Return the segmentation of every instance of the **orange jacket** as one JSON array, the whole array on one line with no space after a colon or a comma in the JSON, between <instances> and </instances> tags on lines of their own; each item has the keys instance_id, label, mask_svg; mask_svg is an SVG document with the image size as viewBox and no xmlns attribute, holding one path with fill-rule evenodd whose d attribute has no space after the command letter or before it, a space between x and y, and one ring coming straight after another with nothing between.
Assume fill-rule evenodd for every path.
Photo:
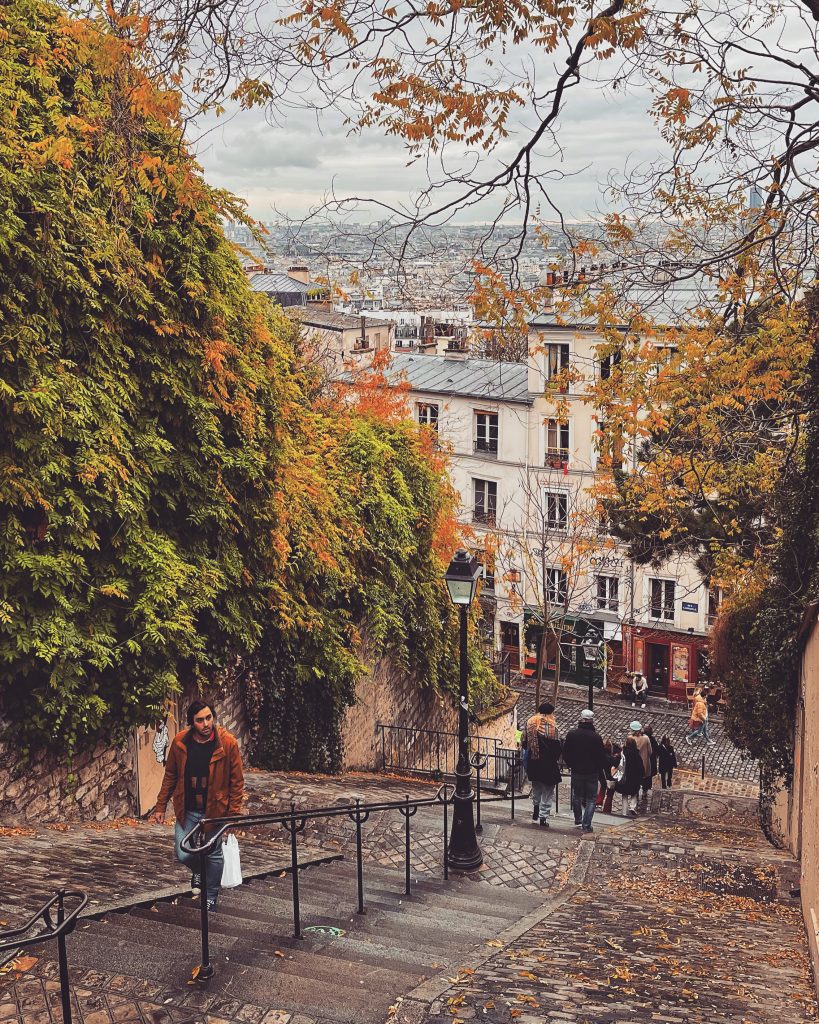
<instances>
[{"instance_id":1,"label":"orange jacket","mask_svg":"<svg viewBox=\"0 0 819 1024\"><path fill-rule=\"evenodd\" d=\"M708 717L708 712L706 700L701 694L697 694L694 698L691 714L691 721L698 723L703 723Z\"/></svg>"},{"instance_id":2,"label":"orange jacket","mask_svg":"<svg viewBox=\"0 0 819 1024\"><path fill-rule=\"evenodd\" d=\"M210 818L241 814L244 795L244 777L241 756L236 739L226 729L216 726L216 744L209 764L209 778L205 817ZM174 737L169 750L163 782L157 798L156 811L165 811L169 798L172 799L175 817L180 823L185 819L185 769L187 758L187 741L192 730L188 728L180 732Z\"/></svg>"}]
</instances>

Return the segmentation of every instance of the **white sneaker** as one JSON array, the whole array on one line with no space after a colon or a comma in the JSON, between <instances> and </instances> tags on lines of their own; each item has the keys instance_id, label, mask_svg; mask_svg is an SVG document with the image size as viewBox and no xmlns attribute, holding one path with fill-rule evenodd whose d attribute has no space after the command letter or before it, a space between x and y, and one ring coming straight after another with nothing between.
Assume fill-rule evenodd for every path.
<instances>
[{"instance_id":1,"label":"white sneaker","mask_svg":"<svg viewBox=\"0 0 819 1024\"><path fill-rule=\"evenodd\" d=\"M716 741L712 740L714 739L710 739L707 741L707 745L716 745Z\"/></svg>"},{"instance_id":2,"label":"white sneaker","mask_svg":"<svg viewBox=\"0 0 819 1024\"><path fill-rule=\"evenodd\" d=\"M646 704L644 702L641 706L641 709L645 709L646 708Z\"/></svg>"},{"instance_id":3,"label":"white sneaker","mask_svg":"<svg viewBox=\"0 0 819 1024\"><path fill-rule=\"evenodd\" d=\"M684 738L685 742L690 746L692 742L691 737L687 735Z\"/></svg>"},{"instance_id":4,"label":"white sneaker","mask_svg":"<svg viewBox=\"0 0 819 1024\"><path fill-rule=\"evenodd\" d=\"M633 701L631 705L632 707L636 707L636 705Z\"/></svg>"}]
</instances>

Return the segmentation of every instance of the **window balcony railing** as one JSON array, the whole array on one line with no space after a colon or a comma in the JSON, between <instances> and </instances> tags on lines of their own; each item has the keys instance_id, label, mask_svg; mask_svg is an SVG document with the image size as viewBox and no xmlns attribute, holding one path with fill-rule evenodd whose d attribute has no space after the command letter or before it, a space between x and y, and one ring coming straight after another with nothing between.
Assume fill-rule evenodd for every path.
<instances>
[{"instance_id":1,"label":"window balcony railing","mask_svg":"<svg viewBox=\"0 0 819 1024\"><path fill-rule=\"evenodd\" d=\"M544 458L544 465L548 468L562 470L568 466L568 450L565 451L547 451Z\"/></svg>"},{"instance_id":2,"label":"window balcony railing","mask_svg":"<svg viewBox=\"0 0 819 1024\"><path fill-rule=\"evenodd\" d=\"M472 520L475 523L492 526L496 526L496 512L492 510L488 511L475 508L477 509L473 509Z\"/></svg>"},{"instance_id":3,"label":"window balcony railing","mask_svg":"<svg viewBox=\"0 0 819 1024\"><path fill-rule=\"evenodd\" d=\"M481 454L493 457L497 457L498 451L498 440L476 439L473 445L473 450L475 454Z\"/></svg>"}]
</instances>

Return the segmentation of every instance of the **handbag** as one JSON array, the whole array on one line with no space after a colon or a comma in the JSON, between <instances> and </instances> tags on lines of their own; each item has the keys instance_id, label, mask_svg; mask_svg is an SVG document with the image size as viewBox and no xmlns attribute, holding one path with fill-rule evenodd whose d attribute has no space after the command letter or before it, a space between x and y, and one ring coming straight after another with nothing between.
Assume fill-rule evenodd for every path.
<instances>
[{"instance_id":1,"label":"handbag","mask_svg":"<svg viewBox=\"0 0 819 1024\"><path fill-rule=\"evenodd\" d=\"M239 845L235 835L230 835L223 845L223 868L221 882L221 888L232 888L242 884L242 876Z\"/></svg>"}]
</instances>

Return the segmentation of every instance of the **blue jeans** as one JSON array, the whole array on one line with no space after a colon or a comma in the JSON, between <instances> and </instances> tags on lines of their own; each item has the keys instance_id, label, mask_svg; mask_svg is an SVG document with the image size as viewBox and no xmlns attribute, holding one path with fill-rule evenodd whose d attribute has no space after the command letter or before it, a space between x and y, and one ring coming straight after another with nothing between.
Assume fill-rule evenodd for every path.
<instances>
[{"instance_id":1,"label":"blue jeans","mask_svg":"<svg viewBox=\"0 0 819 1024\"><path fill-rule=\"evenodd\" d=\"M708 731L708 721L704 720L699 726L688 733L688 739L702 738L706 743L711 739Z\"/></svg>"},{"instance_id":2,"label":"blue jeans","mask_svg":"<svg viewBox=\"0 0 819 1024\"><path fill-rule=\"evenodd\" d=\"M182 824L176 820L175 829L175 850L177 859L190 868L192 872L200 873L200 854L189 854L182 851L180 844L185 835L205 816L199 811L188 811ZM207 856L206 865L205 889L207 898L216 899L220 888L224 859L221 841L215 850Z\"/></svg>"},{"instance_id":3,"label":"blue jeans","mask_svg":"<svg viewBox=\"0 0 819 1024\"><path fill-rule=\"evenodd\" d=\"M580 822L584 831L590 831L592 827L592 822L599 785L599 774L577 774L573 773L571 777L572 805L575 823Z\"/></svg>"},{"instance_id":4,"label":"blue jeans","mask_svg":"<svg viewBox=\"0 0 819 1024\"><path fill-rule=\"evenodd\" d=\"M555 791L555 785L540 781L532 780L532 799L535 807L539 807L539 820L548 820Z\"/></svg>"}]
</instances>

